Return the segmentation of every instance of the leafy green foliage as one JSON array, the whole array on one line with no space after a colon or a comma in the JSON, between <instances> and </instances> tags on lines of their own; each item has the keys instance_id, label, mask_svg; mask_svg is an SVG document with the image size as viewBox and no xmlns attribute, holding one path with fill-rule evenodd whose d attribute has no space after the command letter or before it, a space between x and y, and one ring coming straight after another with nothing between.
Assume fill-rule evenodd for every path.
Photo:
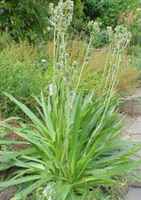
<instances>
[{"instance_id":1,"label":"leafy green foliage","mask_svg":"<svg viewBox=\"0 0 141 200\"><path fill-rule=\"evenodd\" d=\"M114 96L102 96L98 97L91 93L85 96L82 94L72 93L62 81L54 85L53 94L46 99L42 94L40 99L36 98L39 113L37 114L25 105L10 95L6 94L25 114L29 118L30 122L20 121L18 126L14 127L6 122L2 122L1 126L15 133L22 138L27 146L26 150L12 150L9 145L9 139L6 141L1 138L0 143L7 145L7 149L2 151L0 157L1 169L6 169L12 167L17 167L17 170L6 180L0 183L0 188L3 189L10 186L19 185L21 189L16 192L15 199L18 200L23 199L41 188L40 194L47 198L45 199L53 198L58 200L83 199L89 199L92 197L98 200L103 198L102 192L108 195L109 188L115 188L123 184L122 178L127 176L140 162L131 159L135 152L139 150L140 146L121 140L120 134L121 124L118 116L115 110L117 105L117 101Z\"/></svg>"},{"instance_id":2,"label":"leafy green foliage","mask_svg":"<svg viewBox=\"0 0 141 200\"><path fill-rule=\"evenodd\" d=\"M141 11L139 7L136 12L136 14L133 14L136 16L133 16L133 20L131 21L133 21L131 25L129 27L132 34L132 45L141 45L141 29L140 25L141 21L141 16L140 11Z\"/></svg>"},{"instance_id":3,"label":"leafy green foliage","mask_svg":"<svg viewBox=\"0 0 141 200\"><path fill-rule=\"evenodd\" d=\"M8 92L16 96L16 97L20 97L23 101L29 104L33 103L30 99L31 95L39 95L41 90L45 90L48 85L51 75L51 71L49 65L47 69L47 61L46 59L44 64L36 49L31 46L27 43L23 42L19 44L13 44L3 49L0 53L0 103L1 107L0 110L3 114L7 114L10 112L14 113L15 111L15 107L11 106L11 103L4 98L3 92Z\"/></svg>"},{"instance_id":4,"label":"leafy green foliage","mask_svg":"<svg viewBox=\"0 0 141 200\"><path fill-rule=\"evenodd\" d=\"M22 39L28 38L31 42L37 39L42 38L46 39L48 36L47 26L49 22L48 18L49 14L49 3L54 3L56 6L59 2L55 0L23 0L25 1L17 0L2 0L0 3L0 28L1 32L6 31L11 34L13 38L17 40ZM119 16L135 8L140 4L138 0L108 0L74 0L74 15L72 23L72 31L74 32L83 30L84 32L86 24L88 19L95 20L101 20L104 26L111 25L115 27L118 23Z\"/></svg>"},{"instance_id":5,"label":"leafy green foliage","mask_svg":"<svg viewBox=\"0 0 141 200\"><path fill-rule=\"evenodd\" d=\"M0 51L7 47L11 44L11 46L14 42L10 36L10 35L5 32L4 32L0 34Z\"/></svg>"},{"instance_id":6,"label":"leafy green foliage","mask_svg":"<svg viewBox=\"0 0 141 200\"><path fill-rule=\"evenodd\" d=\"M127 1L121 0L86 0L85 5L85 9L86 17L87 15L90 19L94 19L98 18L102 21L104 25L113 25L113 26L117 25L117 24L120 14L129 10L131 10L139 4L139 1L137 0L125 0Z\"/></svg>"},{"instance_id":7,"label":"leafy green foliage","mask_svg":"<svg viewBox=\"0 0 141 200\"><path fill-rule=\"evenodd\" d=\"M84 7L82 1L80 0L74 0L74 14L73 18L72 27L73 27L75 32L75 30L80 31L83 29L84 29L85 24L84 19L85 15L84 17L84 13L83 11Z\"/></svg>"},{"instance_id":8,"label":"leafy green foliage","mask_svg":"<svg viewBox=\"0 0 141 200\"><path fill-rule=\"evenodd\" d=\"M0 4L0 24L1 30L7 31L17 40L25 38L27 38L31 41L35 39L35 38L38 33L38 37L43 36L44 32L45 24L46 20L45 17L47 16L46 1L42 0L39 1L35 0L23 0L25 1L17 0L12 0L14 1L8 0L3 0Z\"/></svg>"}]
</instances>

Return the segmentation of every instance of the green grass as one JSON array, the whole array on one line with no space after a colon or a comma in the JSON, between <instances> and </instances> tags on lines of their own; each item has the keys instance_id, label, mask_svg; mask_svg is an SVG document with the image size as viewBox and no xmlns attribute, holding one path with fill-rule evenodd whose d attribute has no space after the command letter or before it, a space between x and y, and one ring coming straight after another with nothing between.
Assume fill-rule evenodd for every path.
<instances>
[{"instance_id":1,"label":"green grass","mask_svg":"<svg viewBox=\"0 0 141 200\"><path fill-rule=\"evenodd\" d=\"M51 79L51 75L52 73L51 68L47 62L43 63L42 60L36 48L30 45L26 42L22 42L18 44L13 44L9 45L3 49L0 53L0 111L2 115L7 116L11 113L16 113L18 112L15 106L12 106L10 101L7 100L3 94L3 92L7 92L10 93L16 97L20 98L21 100L29 105L33 105L33 101L31 101L31 96L34 95L40 95L41 90L45 91L46 90Z\"/></svg>"}]
</instances>

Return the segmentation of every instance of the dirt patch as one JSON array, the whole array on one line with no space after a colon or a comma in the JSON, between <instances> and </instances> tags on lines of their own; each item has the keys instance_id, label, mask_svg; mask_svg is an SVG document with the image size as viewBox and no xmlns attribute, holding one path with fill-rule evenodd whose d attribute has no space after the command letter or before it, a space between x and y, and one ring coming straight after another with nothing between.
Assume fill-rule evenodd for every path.
<instances>
[{"instance_id":1,"label":"dirt patch","mask_svg":"<svg viewBox=\"0 0 141 200\"><path fill-rule=\"evenodd\" d=\"M0 193L0 200L9 200L13 197L16 192L16 187L11 187L7 189Z\"/></svg>"}]
</instances>

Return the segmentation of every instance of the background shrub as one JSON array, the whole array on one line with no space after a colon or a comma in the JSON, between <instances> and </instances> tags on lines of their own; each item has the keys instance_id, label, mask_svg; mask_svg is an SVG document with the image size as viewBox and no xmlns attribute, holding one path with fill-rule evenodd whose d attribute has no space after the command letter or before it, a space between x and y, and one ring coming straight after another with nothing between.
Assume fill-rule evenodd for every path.
<instances>
[{"instance_id":1,"label":"background shrub","mask_svg":"<svg viewBox=\"0 0 141 200\"><path fill-rule=\"evenodd\" d=\"M42 89L44 92L48 86L48 83L50 79L50 73L51 73L50 69L46 70L43 67L44 63L41 61L36 48L34 48L26 43L27 42L23 42L20 44L14 44L8 47L1 51L0 56L0 102L1 106L0 110L3 111L5 110L5 113L11 112L15 112L15 108L11 106L4 96L3 92L7 92L13 94L13 95L18 97L29 104L31 104L30 99L31 99L31 95L39 95Z\"/></svg>"},{"instance_id":2,"label":"background shrub","mask_svg":"<svg viewBox=\"0 0 141 200\"><path fill-rule=\"evenodd\" d=\"M85 3L85 15L91 19L93 19L100 18L105 26L109 25L113 25L113 26L117 25L119 17L122 13L127 11L130 10L131 10L137 6L139 2L138 0L125 0L127 1L121 0L86 0Z\"/></svg>"},{"instance_id":3,"label":"background shrub","mask_svg":"<svg viewBox=\"0 0 141 200\"><path fill-rule=\"evenodd\" d=\"M83 10L84 8L83 4L81 0L74 0L74 12L72 25L74 30L75 32L75 30L79 31L84 30L85 23L84 20L84 16L85 18Z\"/></svg>"},{"instance_id":4,"label":"background shrub","mask_svg":"<svg viewBox=\"0 0 141 200\"><path fill-rule=\"evenodd\" d=\"M56 0L23 0L25 1L17 0L2 0L0 3L0 32L6 31L11 34L12 37L17 40L22 39L28 38L31 42L36 40L40 38L44 38L44 39L48 38L48 33L47 29L49 12L48 11L50 1L56 5L59 2ZM109 0L74 0L74 14L72 23L72 27L71 31L75 33L76 32L84 31L88 20L98 20L102 21L103 26L111 25L115 26L119 23L119 19L122 14L130 11L134 9L139 6L139 0Z\"/></svg>"},{"instance_id":5,"label":"background shrub","mask_svg":"<svg viewBox=\"0 0 141 200\"><path fill-rule=\"evenodd\" d=\"M0 51L7 47L11 44L14 43L14 42L8 33L4 32L3 32L1 33L0 34Z\"/></svg>"},{"instance_id":6,"label":"background shrub","mask_svg":"<svg viewBox=\"0 0 141 200\"><path fill-rule=\"evenodd\" d=\"M23 0L25 1L17 0L12 0L14 1L8 0L4 0L0 2L0 27L1 31L8 31L17 41L20 37L20 39L24 39L25 37L32 41L36 38L38 33L38 37L39 37L43 36L44 32L45 24L47 20L44 19L47 15L47 2L44 0Z\"/></svg>"},{"instance_id":7,"label":"background shrub","mask_svg":"<svg viewBox=\"0 0 141 200\"><path fill-rule=\"evenodd\" d=\"M141 21L141 10L139 7L136 11L136 13L134 13L133 17L132 22L129 27L132 34L132 45L141 45L141 25L140 27Z\"/></svg>"}]
</instances>

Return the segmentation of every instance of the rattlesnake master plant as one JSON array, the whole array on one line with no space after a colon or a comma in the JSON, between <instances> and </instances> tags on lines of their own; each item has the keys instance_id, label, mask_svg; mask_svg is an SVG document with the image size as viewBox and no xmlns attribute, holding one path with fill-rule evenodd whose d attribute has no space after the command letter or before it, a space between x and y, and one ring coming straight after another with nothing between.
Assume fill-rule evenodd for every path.
<instances>
[{"instance_id":1,"label":"rattlesnake master plant","mask_svg":"<svg viewBox=\"0 0 141 200\"><path fill-rule=\"evenodd\" d=\"M139 161L133 161L132 157L139 150L140 146L122 140L120 135L121 129L121 121L116 111L118 104L117 98L115 97L114 88L119 67L121 47L121 42L116 49L113 54L116 55L116 65L106 63L103 75L103 92L98 96L93 92L84 93L78 89L80 84L83 70L86 66L87 60L89 56L89 51L91 47L91 43L92 33L86 52L83 65L81 67L74 88L69 82L74 81L71 75L70 64L66 55L66 45L64 42L66 31L63 35L55 28L54 41L54 60L53 64L54 70L54 75L51 83L49 86L49 91L46 99L42 93L40 98L35 98L37 102L37 111L33 111L10 95L6 94L24 113L29 120L26 123L25 119L18 119L16 126L10 125L8 120L1 122L1 126L5 131L12 132L20 136L21 141L9 140L8 132L4 139L0 138L0 143L8 147L0 150L0 171L12 168L17 169L9 175L5 181L0 182L0 189L2 190L11 186L17 186L17 192L13 198L13 200L33 199L38 200L101 200L113 200L112 191L126 184L125 178L132 170L138 166ZM17 150L12 146L18 144L25 144L26 148ZM61 12L64 12L64 8L70 4L72 7L72 2L68 0ZM64 5L61 0L59 6ZM61 68L57 65L60 64Z\"/></svg>"},{"instance_id":2,"label":"rattlesnake master plant","mask_svg":"<svg viewBox=\"0 0 141 200\"><path fill-rule=\"evenodd\" d=\"M13 97L9 95L8 96L12 101L16 103L29 119L30 121L27 123L19 119L19 126L15 127L9 125L5 122L1 123L3 127L14 132L25 140L20 142L21 141L0 140L0 143L9 146L7 149L0 152L1 169L7 169L15 166L17 170L6 180L0 183L0 188L3 189L14 185L21 186L13 199L19 199L23 200L28 195L40 188L41 199L53 200L88 199L94 198L97 200L100 192L108 195L109 189L116 187L120 187L125 184L122 178L135 168L138 163L137 161L132 161L131 156L135 154L139 147L121 140L120 136L121 124L119 117L115 111L117 105L117 101L113 96L109 99L102 96L98 97L93 94L89 94L85 96L82 94L72 94L64 84L63 81L56 84L56 92L50 96L49 95L47 101L42 94L40 99L36 98L38 105L38 114L35 113ZM14 150L8 144L19 144L24 142L27 146L27 148L23 150Z\"/></svg>"}]
</instances>

